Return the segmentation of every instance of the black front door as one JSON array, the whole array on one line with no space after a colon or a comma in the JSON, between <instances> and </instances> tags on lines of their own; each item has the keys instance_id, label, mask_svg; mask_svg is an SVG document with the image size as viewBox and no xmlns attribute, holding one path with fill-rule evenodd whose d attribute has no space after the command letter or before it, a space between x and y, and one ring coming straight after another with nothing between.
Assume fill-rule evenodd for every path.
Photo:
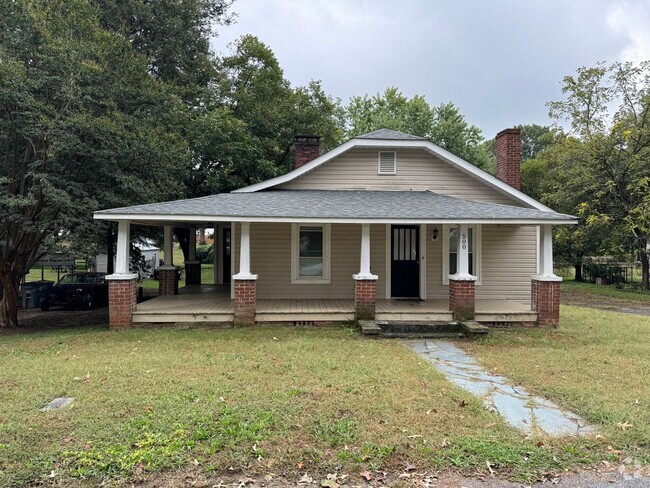
<instances>
[{"instance_id":1,"label":"black front door","mask_svg":"<svg viewBox=\"0 0 650 488\"><path fill-rule=\"evenodd\" d=\"M419 226L399 225L393 225L391 229L391 297L396 298L419 298L419 284L420 280L419 271Z\"/></svg>"},{"instance_id":2,"label":"black front door","mask_svg":"<svg viewBox=\"0 0 650 488\"><path fill-rule=\"evenodd\" d=\"M231 281L231 228L223 228L223 240L222 247L223 259L223 283L228 285Z\"/></svg>"}]
</instances>

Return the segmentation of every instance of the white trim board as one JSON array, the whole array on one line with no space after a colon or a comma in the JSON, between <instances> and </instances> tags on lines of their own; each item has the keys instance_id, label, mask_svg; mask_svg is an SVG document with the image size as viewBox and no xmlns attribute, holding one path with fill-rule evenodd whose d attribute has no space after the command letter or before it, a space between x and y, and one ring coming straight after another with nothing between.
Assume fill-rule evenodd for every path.
<instances>
[{"instance_id":1,"label":"white trim board","mask_svg":"<svg viewBox=\"0 0 650 488\"><path fill-rule=\"evenodd\" d=\"M404 224L408 225L429 224L462 224L473 225L477 224L512 225L555 225L578 224L577 220L504 219L406 219L384 218L379 219L343 218L322 218L318 219L305 217L269 217L214 215L176 215L144 214L95 214L94 219L99 220L113 221L130 220L131 224L158 225L170 225L179 226L178 223L187 222L199 223L204 222L265 222L288 223L313 223L324 224L328 223L379 224Z\"/></svg>"},{"instance_id":2,"label":"white trim board","mask_svg":"<svg viewBox=\"0 0 650 488\"><path fill-rule=\"evenodd\" d=\"M284 175L233 191L245 193L257 191L270 188L290 181L320 166L330 160L356 147L381 149L384 148L421 148L439 157L467 174L506 195L539 210L551 211L551 209L520 191L468 162L429 141L423 140L384 140L352 139L302 166Z\"/></svg>"}]
</instances>

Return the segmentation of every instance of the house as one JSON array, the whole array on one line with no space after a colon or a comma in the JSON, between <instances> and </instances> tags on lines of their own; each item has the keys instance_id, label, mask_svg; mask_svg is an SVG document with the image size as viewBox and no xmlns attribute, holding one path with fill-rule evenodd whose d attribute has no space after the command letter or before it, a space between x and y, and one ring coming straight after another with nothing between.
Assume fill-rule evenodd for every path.
<instances>
[{"instance_id":1,"label":"house","mask_svg":"<svg viewBox=\"0 0 650 488\"><path fill-rule=\"evenodd\" d=\"M553 273L552 225L576 224L576 217L557 213L520 191L520 137L518 129L507 129L497 134L497 174L496 178L423 138L384 129L356 137L321 156L318 136L298 136L295 141L296 167L290 173L225 194L99 211L94 218L119 222L116 273L110 276L110 327L127 326L134 322L234 322L236 326L267 322L313 323L373 318L391 320L476 320L489 323L529 322L552 326L559 324L559 277ZM178 291L176 267L168 261L160 270L159 298L136 305L136 276L128 272L130 224L164 226L165 257L171 256L173 227L215 227L216 286L200 287L200 265L195 260L195 243L190 242L190 259L186 264L187 287Z\"/></svg>"}]
</instances>

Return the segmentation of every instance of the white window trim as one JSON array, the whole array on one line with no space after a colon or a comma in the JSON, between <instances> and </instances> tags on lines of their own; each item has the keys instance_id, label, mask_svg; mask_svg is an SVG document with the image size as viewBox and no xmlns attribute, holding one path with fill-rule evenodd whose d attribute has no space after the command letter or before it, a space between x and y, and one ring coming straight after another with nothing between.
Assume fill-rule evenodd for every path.
<instances>
[{"instance_id":1,"label":"white window trim","mask_svg":"<svg viewBox=\"0 0 650 488\"><path fill-rule=\"evenodd\" d=\"M383 176L385 176L396 175L397 165L397 160L396 151L379 151L378 154L378 165L377 167L378 175ZM389 153L393 154L394 160L394 170L391 172L382 172L381 169L381 154L384 153Z\"/></svg>"},{"instance_id":2,"label":"white window trim","mask_svg":"<svg viewBox=\"0 0 650 488\"><path fill-rule=\"evenodd\" d=\"M292 223L291 246L291 284L331 284L331 224L300 224ZM323 277L318 277L308 278L299 276L299 268L298 264L299 258L299 243L300 227L321 227L323 230Z\"/></svg>"},{"instance_id":3,"label":"white window trim","mask_svg":"<svg viewBox=\"0 0 650 488\"><path fill-rule=\"evenodd\" d=\"M473 230L473 248L472 250L474 266L473 275L477 277L476 285L481 285L482 265L482 226L478 224L467 226ZM449 254L450 250L449 245L449 240L450 228L454 227L458 227L458 225L442 225L442 285L449 285Z\"/></svg>"}]
</instances>

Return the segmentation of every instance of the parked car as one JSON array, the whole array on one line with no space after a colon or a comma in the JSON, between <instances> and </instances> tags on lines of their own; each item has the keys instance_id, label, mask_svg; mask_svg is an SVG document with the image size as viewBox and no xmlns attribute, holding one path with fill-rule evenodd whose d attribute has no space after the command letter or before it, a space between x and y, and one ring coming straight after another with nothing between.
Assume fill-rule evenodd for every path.
<instances>
[{"instance_id":1,"label":"parked car","mask_svg":"<svg viewBox=\"0 0 650 488\"><path fill-rule=\"evenodd\" d=\"M74 309L78 308L89 309L98 306L106 305L108 302L108 287L105 279L106 273L83 272L67 274L51 287L49 292L46 297L42 299L40 304L41 310L45 311L49 310L51 306L62 306L68 309Z\"/></svg>"}]
</instances>

